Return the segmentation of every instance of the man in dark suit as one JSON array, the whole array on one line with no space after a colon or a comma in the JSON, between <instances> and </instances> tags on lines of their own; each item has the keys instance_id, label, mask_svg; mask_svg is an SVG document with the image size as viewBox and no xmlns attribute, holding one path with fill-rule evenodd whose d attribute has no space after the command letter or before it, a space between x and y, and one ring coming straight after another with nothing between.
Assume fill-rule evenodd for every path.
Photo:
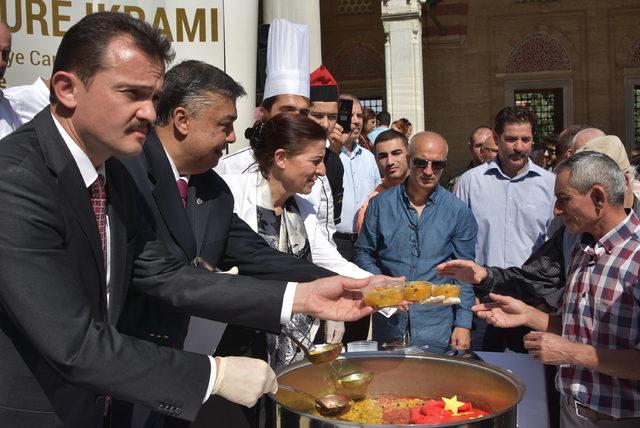
<instances>
[{"instance_id":1,"label":"man in dark suit","mask_svg":"<svg viewBox=\"0 0 640 428\"><path fill-rule=\"evenodd\" d=\"M264 279L307 281L336 274L332 272L273 249L241 219L233 211L233 197L227 185L211 168L215 166L227 144L235 142L234 122L237 116L235 103L239 96L245 95L244 89L229 76L214 66L196 60L189 60L176 65L166 73L164 86L158 102L156 126L147 138L141 156L122 159L145 199L146 205L152 216L155 231L175 257L188 263L198 255L223 271L235 266L241 275L247 274ZM120 324L120 331L164 345L182 347L189 322L188 316L165 305L159 305L137 290L132 288ZM257 355L251 349L266 351L266 343L252 330L229 326L229 333L225 335L220 348L225 355ZM224 403L225 399L216 397L207 403L207 411L200 414L198 423L212 425L206 414L227 415L225 422L227 427L242 425L245 418L241 412L251 413L250 409L241 409ZM207 330L192 331L202 325L202 320L194 320L190 329L190 338L196 335L196 341L209 342ZM182 425L179 421L167 419L163 427ZM157 414L150 417L157 420Z\"/></svg>"},{"instance_id":2,"label":"man in dark suit","mask_svg":"<svg viewBox=\"0 0 640 428\"><path fill-rule=\"evenodd\" d=\"M335 277L298 285L209 272L187 266L173 258L142 215L140 195L123 165L112 156L137 156L155 118L154 102L162 87L165 63L172 57L169 41L147 24L123 14L105 12L87 16L67 31L58 50L51 80L52 104L29 123L4 139L0 145L0 391L0 427L99 427L109 424L109 397L135 402L169 415L192 421L210 394L218 394L250 406L260 394L277 386L266 366L248 364L248 359L225 359L187 353L120 334L115 328L130 285L187 313L276 332L292 311L330 319L353 319L371 312L354 291L368 283Z\"/></svg>"}]
</instances>

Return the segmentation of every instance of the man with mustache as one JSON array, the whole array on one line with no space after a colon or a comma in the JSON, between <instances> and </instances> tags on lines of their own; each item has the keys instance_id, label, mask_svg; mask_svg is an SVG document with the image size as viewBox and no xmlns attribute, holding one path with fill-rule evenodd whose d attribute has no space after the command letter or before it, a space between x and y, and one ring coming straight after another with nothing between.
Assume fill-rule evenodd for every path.
<instances>
[{"instance_id":1,"label":"man with mustache","mask_svg":"<svg viewBox=\"0 0 640 428\"><path fill-rule=\"evenodd\" d=\"M477 225L468 207L438 183L446 164L448 145L443 137L433 132L420 132L412 138L410 149L410 173L404 183L388 189L371 200L365 214L364 222L354 249L354 260L361 268L373 273L381 273L391 276L406 276L406 280L421 280L439 282L453 282L447 279L437 280L435 268L440 263L457 258L473 260L474 254ZM408 312L397 313L388 318L380 314L373 315L373 339L382 342L401 342L407 331L411 337L411 346L429 345L430 350L443 352L450 346L458 350L469 348L472 317L471 307L475 298L470 284L462 284L461 303L453 307L445 306L413 305ZM376 151L386 133L396 132L389 129L376 138Z\"/></svg>"},{"instance_id":2,"label":"man with mustache","mask_svg":"<svg viewBox=\"0 0 640 428\"><path fill-rule=\"evenodd\" d=\"M498 148L498 157L463 174L457 182L454 193L471 208L478 223L478 238L476 244L476 263L501 267L520 266L547 239L547 229L553 217L553 206L555 199L553 192L554 175L533 163L529 158L533 143L533 133L536 121L535 115L528 109L520 107L505 107L495 117L494 135ZM476 321L476 327L472 334L472 349L479 350L501 352L507 347L515 351L523 351L522 342L523 330L500 330L487 325L485 334L483 321Z\"/></svg>"},{"instance_id":3,"label":"man with mustache","mask_svg":"<svg viewBox=\"0 0 640 428\"><path fill-rule=\"evenodd\" d=\"M187 60L178 64L166 73L164 86L156 108L158 120L146 140L141 156L121 160L134 179L154 220L155 231L175 257L188 264L197 256L202 257L214 266L224 270L237 266L240 274L262 279L275 279L304 281L335 274L270 248L267 243L233 212L233 197L224 181L212 170L222 156L226 145L235 141L236 100L245 94L244 89L229 76L216 67L197 60ZM156 302L136 290L131 290L119 326L122 332L169 347L185 349L192 352L213 352L215 345L211 340L225 328L210 321L173 310L170 306ZM217 356L247 356L246 351L256 345L260 335L251 330L231 326L217 349ZM215 397L207 402L205 411L200 413L198 423L211 423L212 415L226 414L228 427L243 426L245 415L252 415L254 409L242 408L221 397ZM186 421L166 419L163 427L187 426ZM147 422L160 420L159 414L152 414ZM243 276L247 282L254 280L248 276ZM143 413L137 409L135 415Z\"/></svg>"},{"instance_id":4,"label":"man with mustache","mask_svg":"<svg viewBox=\"0 0 640 428\"><path fill-rule=\"evenodd\" d=\"M367 281L350 281L337 276L308 283L291 283L275 280L251 280L234 275L209 273L174 258L154 232L133 180L117 157L139 156L151 125L156 119L155 106L163 85L165 64L174 58L170 43L158 29L123 13L101 12L85 16L65 32L58 49L51 79L51 106L39 112L31 122L4 139L0 148L0 337L0 427L89 427L122 426L111 423L111 397L144 406L166 415L192 421L209 395L219 395L250 407L263 393L277 389L274 373L261 362L262 370L245 370L249 359L240 357L214 358L160 346L122 334L116 328L131 287L180 311L218 320L277 332L293 313L308 313L321 319L353 320L371 313L356 293L344 289L365 287Z\"/></svg>"},{"instance_id":5,"label":"man with mustache","mask_svg":"<svg viewBox=\"0 0 640 428\"><path fill-rule=\"evenodd\" d=\"M20 122L18 117L7 98L6 98L3 93L0 89L0 139L12 132L20 126ZM7 24L3 22L0 22L0 79L4 78L9 56L11 52L11 33Z\"/></svg>"}]
</instances>

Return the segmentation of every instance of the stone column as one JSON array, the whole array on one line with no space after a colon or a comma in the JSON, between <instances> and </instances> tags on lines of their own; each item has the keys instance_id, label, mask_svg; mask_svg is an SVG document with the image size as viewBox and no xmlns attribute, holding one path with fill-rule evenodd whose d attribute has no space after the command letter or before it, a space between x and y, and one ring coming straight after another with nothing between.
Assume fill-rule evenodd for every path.
<instances>
[{"instance_id":1,"label":"stone column","mask_svg":"<svg viewBox=\"0 0 640 428\"><path fill-rule=\"evenodd\" d=\"M255 120L256 75L257 63L256 51L257 47L258 13L257 2L244 1L227 2L224 11L224 33L225 55L224 68L225 72L244 87L247 95L238 99L237 104L238 118L234 125L237 139L236 143L229 146L229 151L233 152L248 146L248 142L244 136L245 129L252 126ZM243 25L238 25L239 21Z\"/></svg>"},{"instance_id":2,"label":"stone column","mask_svg":"<svg viewBox=\"0 0 640 428\"><path fill-rule=\"evenodd\" d=\"M424 121L425 117L424 106L423 77L422 46L421 8L423 2L415 0L383 0L381 17L386 38L385 49L386 93L387 108L394 121L404 116L412 123L414 132L424 131Z\"/></svg>"},{"instance_id":3,"label":"stone column","mask_svg":"<svg viewBox=\"0 0 640 428\"><path fill-rule=\"evenodd\" d=\"M298 24L305 24L309 26L310 42L310 72L314 70L322 64L321 39L320 12L319 0L263 0L263 19L264 23L269 23L278 18L282 18Z\"/></svg>"}]
</instances>

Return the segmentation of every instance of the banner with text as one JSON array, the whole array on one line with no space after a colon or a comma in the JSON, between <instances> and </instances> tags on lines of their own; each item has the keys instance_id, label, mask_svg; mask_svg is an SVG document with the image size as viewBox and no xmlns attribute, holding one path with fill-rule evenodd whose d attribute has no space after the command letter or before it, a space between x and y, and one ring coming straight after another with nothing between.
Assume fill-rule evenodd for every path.
<instances>
[{"instance_id":1,"label":"banner with text","mask_svg":"<svg viewBox=\"0 0 640 428\"><path fill-rule=\"evenodd\" d=\"M59 43L66 30L85 15L100 11L109 11L122 12L143 20L162 30L172 42L176 55L176 63L183 59L200 59L225 70L224 27L223 23L224 11L224 0L191 0L187 1L171 0L162 1L142 0L97 1L79 0L0 0L0 20L7 22L13 34L12 51L9 57L5 81L0 82L0 87L6 87L32 83L38 76L49 77Z\"/></svg>"}]
</instances>

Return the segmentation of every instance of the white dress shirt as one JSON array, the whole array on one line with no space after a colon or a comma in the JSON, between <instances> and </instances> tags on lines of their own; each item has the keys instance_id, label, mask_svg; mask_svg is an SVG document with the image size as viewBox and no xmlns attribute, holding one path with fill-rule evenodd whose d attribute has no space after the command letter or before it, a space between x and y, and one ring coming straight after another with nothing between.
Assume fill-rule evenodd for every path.
<instances>
[{"instance_id":1,"label":"white dress shirt","mask_svg":"<svg viewBox=\"0 0 640 428\"><path fill-rule=\"evenodd\" d=\"M20 122L18 117L11 105L9 101L4 95L2 91L0 91L0 138L3 138L7 135L11 133L20 126Z\"/></svg>"},{"instance_id":2,"label":"white dress shirt","mask_svg":"<svg viewBox=\"0 0 640 428\"><path fill-rule=\"evenodd\" d=\"M53 115L52 116L53 120L79 169L87 190L99 176L97 175L102 175L106 179L104 163L98 167L94 167L91 161L85 152L79 147ZM107 296L106 295L107 307L109 304L109 289L111 261L111 256L109 218L109 210L107 210L106 219L106 235L107 260L105 268L106 272ZM213 357L207 355L210 363L210 377L206 393L203 399L203 403L207 401L215 384L216 374L216 364Z\"/></svg>"},{"instance_id":3,"label":"white dress shirt","mask_svg":"<svg viewBox=\"0 0 640 428\"><path fill-rule=\"evenodd\" d=\"M48 86L44 83L43 78L38 77L34 83L30 85L22 85L9 88L4 91L6 97L9 101L18 118L20 125L29 121L38 113L43 109L50 104L50 91Z\"/></svg>"}]
</instances>

